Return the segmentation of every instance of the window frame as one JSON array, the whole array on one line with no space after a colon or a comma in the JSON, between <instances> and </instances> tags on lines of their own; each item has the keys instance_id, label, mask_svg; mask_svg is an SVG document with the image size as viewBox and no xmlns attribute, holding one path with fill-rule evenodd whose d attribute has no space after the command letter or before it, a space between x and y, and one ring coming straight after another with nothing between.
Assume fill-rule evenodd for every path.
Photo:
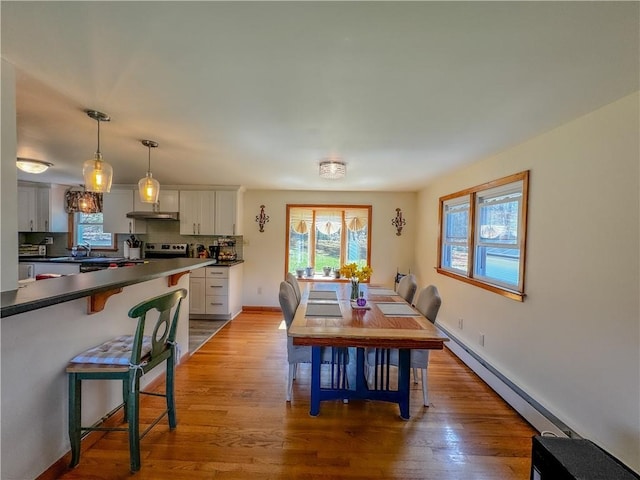
<instances>
[{"instance_id":1,"label":"window frame","mask_svg":"<svg viewBox=\"0 0 640 480\"><path fill-rule=\"evenodd\" d=\"M439 198L438 241L438 255L436 271L441 274L518 301L524 301L525 295L525 279L528 197L529 171L527 170L444 196ZM515 244L500 245L500 248L519 249L520 253L518 269L518 285L502 282L498 279L484 276L476 273L476 257L479 247L496 246L480 240L478 228L480 204L479 200L485 194L499 196L513 190L521 182L521 196L519 200L517 238ZM445 207L452 205L468 203L469 207L467 234L467 258L466 273L443 264L444 248L447 243L445 234L446 218Z\"/></svg>"},{"instance_id":2,"label":"window frame","mask_svg":"<svg viewBox=\"0 0 640 480\"><path fill-rule=\"evenodd\" d=\"M368 219L367 230L367 253L366 264L371 266L371 253L372 209L372 205L355 205L313 204L286 204L285 243L285 256L284 271L285 277L289 271L289 261L291 218L291 210L295 208L304 208L322 210L342 210L341 246L340 249L340 263L342 266L345 262L346 226L344 218L346 210L359 209L367 210ZM312 223L314 226L310 231L309 246L310 250L309 255L311 262L315 262L315 226L316 212L314 210ZM299 278L298 281L319 281L344 282L349 280L344 278L337 279L330 277L318 276L320 277L312 279L304 278ZM315 276L319 275L315 264L309 265L315 269Z\"/></svg>"},{"instance_id":3,"label":"window frame","mask_svg":"<svg viewBox=\"0 0 640 480\"><path fill-rule=\"evenodd\" d=\"M78 232L78 223L80 212L74 213L68 213L69 219L68 223L69 227L69 232L67 244L68 249L72 249L73 245L79 245L75 242L77 241L76 237ZM111 246L97 246L91 245L91 251L105 251L112 252L118 250L117 243L117 235L109 232L104 232L111 235ZM104 225L104 217L103 221L102 225Z\"/></svg>"}]
</instances>

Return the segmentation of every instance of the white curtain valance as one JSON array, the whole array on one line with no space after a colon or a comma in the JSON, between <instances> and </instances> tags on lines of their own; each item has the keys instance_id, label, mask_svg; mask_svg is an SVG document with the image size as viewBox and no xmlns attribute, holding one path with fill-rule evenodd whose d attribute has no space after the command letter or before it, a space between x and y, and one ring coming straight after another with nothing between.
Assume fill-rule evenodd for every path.
<instances>
[{"instance_id":1,"label":"white curtain valance","mask_svg":"<svg viewBox=\"0 0 640 480\"><path fill-rule=\"evenodd\" d=\"M360 231L366 228L368 224L368 210L364 209L347 209L345 212L345 219L347 227L350 231Z\"/></svg>"}]
</instances>

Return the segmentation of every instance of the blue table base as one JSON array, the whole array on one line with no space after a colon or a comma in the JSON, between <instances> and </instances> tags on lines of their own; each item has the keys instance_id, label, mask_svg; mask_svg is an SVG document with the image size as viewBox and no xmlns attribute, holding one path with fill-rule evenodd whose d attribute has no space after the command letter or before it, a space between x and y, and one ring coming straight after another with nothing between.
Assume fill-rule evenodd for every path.
<instances>
[{"instance_id":1,"label":"blue table base","mask_svg":"<svg viewBox=\"0 0 640 480\"><path fill-rule=\"evenodd\" d=\"M320 409L320 402L324 400L349 399L366 399L398 403L400 410L400 417L406 420L410 418L409 412L410 376L410 349L399 349L398 368L398 390L389 390L388 373L388 349L380 349L380 360L382 366L379 377L377 368L373 388L369 387L365 375L365 349L360 347L356 349L355 375L351 369L352 359L347 364L345 355L338 356L338 360L342 359L343 363L338 370L347 371L348 382L344 382L344 374L335 376L333 367L330 387L321 386L321 346L312 346L311 406L309 415L318 416ZM353 385L355 376L355 389ZM348 349L354 351L353 347Z\"/></svg>"}]
</instances>

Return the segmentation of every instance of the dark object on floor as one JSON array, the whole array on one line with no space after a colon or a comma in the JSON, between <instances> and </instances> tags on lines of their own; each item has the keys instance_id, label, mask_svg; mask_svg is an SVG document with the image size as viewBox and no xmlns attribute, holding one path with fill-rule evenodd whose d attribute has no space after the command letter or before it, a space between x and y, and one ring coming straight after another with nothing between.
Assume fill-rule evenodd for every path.
<instances>
[{"instance_id":1,"label":"dark object on floor","mask_svg":"<svg viewBox=\"0 0 640 480\"><path fill-rule=\"evenodd\" d=\"M563 438L547 436L533 436L531 480L631 480L640 478L612 456L588 440L582 439Z\"/></svg>"}]
</instances>

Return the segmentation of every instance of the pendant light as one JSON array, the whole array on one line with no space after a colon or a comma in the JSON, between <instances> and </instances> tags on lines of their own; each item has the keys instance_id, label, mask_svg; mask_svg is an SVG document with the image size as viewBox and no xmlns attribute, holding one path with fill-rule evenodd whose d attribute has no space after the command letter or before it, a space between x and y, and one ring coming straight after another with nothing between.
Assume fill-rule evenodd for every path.
<instances>
[{"instance_id":1,"label":"pendant light","mask_svg":"<svg viewBox=\"0 0 640 480\"><path fill-rule=\"evenodd\" d=\"M103 113L92 110L85 111L88 116L97 121L98 125L97 142L97 150L93 159L85 161L83 165L83 170L84 182L87 191L101 193L110 192L113 175L113 170L110 164L103 161L100 149L100 122L106 122L110 121L110 117Z\"/></svg>"},{"instance_id":2,"label":"pendant light","mask_svg":"<svg viewBox=\"0 0 640 480\"><path fill-rule=\"evenodd\" d=\"M160 184L156 179L152 178L151 167L151 148L155 148L158 147L158 143L151 140L142 140L141 143L148 148L148 170L145 177L140 179L138 183L140 202L156 204L158 200L160 188Z\"/></svg>"}]
</instances>

